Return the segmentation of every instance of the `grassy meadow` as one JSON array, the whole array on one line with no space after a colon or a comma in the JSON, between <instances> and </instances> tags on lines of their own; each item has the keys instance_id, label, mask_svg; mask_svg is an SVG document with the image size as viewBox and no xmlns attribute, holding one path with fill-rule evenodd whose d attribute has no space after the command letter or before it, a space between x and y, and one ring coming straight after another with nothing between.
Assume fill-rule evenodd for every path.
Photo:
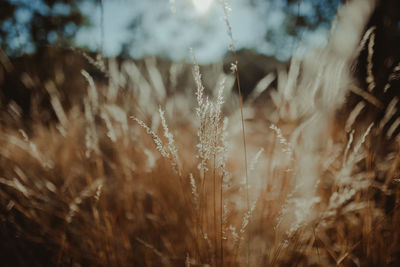
<instances>
[{"instance_id":1,"label":"grassy meadow","mask_svg":"<svg viewBox=\"0 0 400 267\"><path fill-rule=\"evenodd\" d=\"M54 79L41 81L42 91L30 96L29 119L15 102L1 102L0 129L0 265L9 266L400 266L400 145L398 136L400 120L396 93L400 67L394 63L390 77L382 82L375 77L373 64L375 28L365 30L366 20L375 7L368 1L351 1L341 10L326 47L310 48L305 56L295 52L288 68L279 68L254 83L254 88L243 88L240 82L241 72L245 72L234 50L229 71L219 63L207 68L197 65L194 52L192 65L181 62L165 62L151 56L140 62L88 57L91 66L104 77L99 80L86 69L79 70L84 83L74 83L63 68L54 70ZM3 53L0 59L2 73L7 76L13 66ZM360 56L366 59L365 70L356 73ZM25 84L38 82L27 74L21 78ZM59 90L69 82L77 88ZM48 99L48 105L40 104L43 98Z\"/></svg>"}]
</instances>

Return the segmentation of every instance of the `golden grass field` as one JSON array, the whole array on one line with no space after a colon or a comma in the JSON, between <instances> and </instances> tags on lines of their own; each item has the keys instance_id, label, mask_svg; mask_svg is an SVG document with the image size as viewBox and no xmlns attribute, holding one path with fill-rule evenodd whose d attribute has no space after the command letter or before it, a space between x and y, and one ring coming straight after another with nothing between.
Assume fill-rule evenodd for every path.
<instances>
[{"instance_id":1,"label":"golden grass field","mask_svg":"<svg viewBox=\"0 0 400 267\"><path fill-rule=\"evenodd\" d=\"M108 82L98 83L83 69L82 74L87 81L84 95L76 96L67 110L62 103L66 93L58 90L59 78L44 83L56 119L45 123L40 116L43 107L32 105L30 125L22 121L20 109L14 103L2 108L0 132L0 253L2 266L400 266L400 184L397 97L384 104L375 95L378 90L369 64L366 79L368 87L363 89L354 76L354 66L361 51L373 57L374 29L363 33L364 20L374 7L362 1L353 1L344 9L326 47L311 49L305 57L294 55L289 70L278 70L276 89L269 86L274 77L270 75L241 105L240 97L232 89L240 63L233 64L232 73L226 74L221 70L214 88L205 88L199 66L194 62L192 87L177 86L180 90L167 89L155 59L148 59L144 71L128 60L118 67L112 59L104 66ZM391 85L399 73L398 65L385 85L386 91L398 90ZM262 98L267 87L268 97ZM170 74L178 70L171 67Z\"/></svg>"}]
</instances>

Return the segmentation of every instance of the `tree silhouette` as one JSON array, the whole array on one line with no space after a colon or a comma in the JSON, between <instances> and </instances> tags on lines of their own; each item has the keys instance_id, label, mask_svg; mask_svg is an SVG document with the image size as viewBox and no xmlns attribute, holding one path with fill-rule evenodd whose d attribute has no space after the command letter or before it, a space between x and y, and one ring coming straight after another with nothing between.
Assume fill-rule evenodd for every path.
<instances>
[{"instance_id":1,"label":"tree silhouette","mask_svg":"<svg viewBox=\"0 0 400 267\"><path fill-rule=\"evenodd\" d=\"M300 34L306 29L310 30L314 30L321 25L329 27L332 19L335 15L337 11L339 5L341 1L339 0L326 0L322 1L318 0L286 0L285 13L287 16L284 30L287 34L291 35L296 36Z\"/></svg>"},{"instance_id":2,"label":"tree silhouette","mask_svg":"<svg viewBox=\"0 0 400 267\"><path fill-rule=\"evenodd\" d=\"M71 43L79 26L88 25L88 19L80 12L79 5L83 0L38 0L34 1L28 0L8 0L0 2L0 48L6 52L10 56L20 55L23 52L37 52L44 49L47 45L66 45Z\"/></svg>"}]
</instances>

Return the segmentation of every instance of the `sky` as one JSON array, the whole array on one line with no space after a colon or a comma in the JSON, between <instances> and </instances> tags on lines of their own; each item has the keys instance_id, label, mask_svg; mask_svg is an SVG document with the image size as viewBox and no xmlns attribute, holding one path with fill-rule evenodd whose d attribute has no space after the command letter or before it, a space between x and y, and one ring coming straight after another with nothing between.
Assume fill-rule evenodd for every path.
<instances>
[{"instance_id":1,"label":"sky","mask_svg":"<svg viewBox=\"0 0 400 267\"><path fill-rule=\"evenodd\" d=\"M121 50L121 44L126 43L130 45L129 51L131 56L138 58L149 55L163 56L175 60L190 60L190 47L194 52L199 63L209 63L221 60L228 51L231 41L228 34L223 5L217 0L103 0L104 20L104 35L103 52L108 56L117 56ZM274 56L282 60L287 60L299 40L282 33L282 29L285 22L286 15L283 10L284 0L226 0L230 8L229 17L229 22L232 28L233 38L236 49L248 48L267 55ZM75 40L78 45L85 45L95 50L101 48L101 12L99 6L94 6L85 1L80 9L89 16L92 22L92 27L80 29ZM311 45L322 45L326 42L329 29L324 25L312 31L305 31L302 35L302 42L305 47ZM302 1L299 10L299 14L312 14L312 6L309 1ZM274 35L275 44L266 40L265 35ZM127 28L132 21L137 21L137 27L131 29Z\"/></svg>"}]
</instances>

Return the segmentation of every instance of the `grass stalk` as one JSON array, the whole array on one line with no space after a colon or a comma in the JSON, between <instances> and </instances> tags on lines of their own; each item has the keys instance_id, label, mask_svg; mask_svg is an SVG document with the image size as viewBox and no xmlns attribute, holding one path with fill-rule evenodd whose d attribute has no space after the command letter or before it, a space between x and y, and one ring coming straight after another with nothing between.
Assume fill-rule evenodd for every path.
<instances>
[{"instance_id":1,"label":"grass stalk","mask_svg":"<svg viewBox=\"0 0 400 267\"><path fill-rule=\"evenodd\" d=\"M223 267L224 265L224 258L223 241L223 215L224 211L223 198L223 178L224 176L222 174L220 181L220 258L221 266Z\"/></svg>"},{"instance_id":2,"label":"grass stalk","mask_svg":"<svg viewBox=\"0 0 400 267\"><path fill-rule=\"evenodd\" d=\"M214 220L214 243L215 257L215 261L217 265L218 257L218 244L217 221L217 208L216 201L217 197L216 195L217 191L216 186L216 153L214 153L213 158L213 200Z\"/></svg>"},{"instance_id":3,"label":"grass stalk","mask_svg":"<svg viewBox=\"0 0 400 267\"><path fill-rule=\"evenodd\" d=\"M236 79L238 90L240 108L241 120L242 136L244 155L245 179L246 179L245 184L246 182L246 198L247 212L250 211L249 190L248 168L247 151L246 139L245 124L244 120L243 103L243 99L241 90L240 79L238 69L238 65L237 54L235 49L232 49L236 65L235 72ZM246 259L247 267L249 264L249 244L247 240L246 245Z\"/></svg>"}]
</instances>

